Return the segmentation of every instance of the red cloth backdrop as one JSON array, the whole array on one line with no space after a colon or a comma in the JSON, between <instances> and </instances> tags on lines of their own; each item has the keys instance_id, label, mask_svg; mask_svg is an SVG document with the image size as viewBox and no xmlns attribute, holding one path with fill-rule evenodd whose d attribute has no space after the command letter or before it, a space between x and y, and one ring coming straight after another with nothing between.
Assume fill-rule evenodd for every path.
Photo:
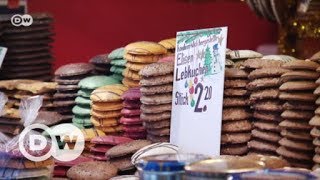
<instances>
[{"instance_id":1,"label":"red cloth backdrop","mask_svg":"<svg viewBox=\"0 0 320 180\"><path fill-rule=\"evenodd\" d=\"M91 57L98 54L109 52L113 49L127 44L134 41L145 40L156 41L175 36L176 31L223 26L228 26L228 47L240 49L242 48L255 49L260 43L275 43L277 38L277 30L276 25L262 20L255 16L244 2L230 1L207 2L199 3L192 3L181 0L96 0L92 1L78 0L28 0L28 6L29 12L38 12L42 11L51 13L55 19L54 25L56 36L53 50L56 58L56 63L55 67L71 62L86 62Z\"/></svg>"}]
</instances>

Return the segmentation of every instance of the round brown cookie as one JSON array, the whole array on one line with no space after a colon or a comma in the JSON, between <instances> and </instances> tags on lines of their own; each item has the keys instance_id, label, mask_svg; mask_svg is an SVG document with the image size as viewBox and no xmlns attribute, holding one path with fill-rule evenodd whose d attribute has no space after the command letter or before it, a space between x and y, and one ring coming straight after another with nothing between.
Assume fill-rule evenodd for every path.
<instances>
[{"instance_id":1,"label":"round brown cookie","mask_svg":"<svg viewBox=\"0 0 320 180\"><path fill-rule=\"evenodd\" d=\"M287 119L304 120L310 120L314 115L315 114L311 111L295 110L285 110L281 115L282 118Z\"/></svg>"},{"instance_id":2,"label":"round brown cookie","mask_svg":"<svg viewBox=\"0 0 320 180\"><path fill-rule=\"evenodd\" d=\"M225 71L225 78L230 79L247 79L249 74L244 70L236 68L226 68Z\"/></svg>"},{"instance_id":3,"label":"round brown cookie","mask_svg":"<svg viewBox=\"0 0 320 180\"><path fill-rule=\"evenodd\" d=\"M170 122L171 122L169 118L168 120L164 120L152 122L152 121L147 122L143 122L144 127L148 129L157 129L161 128L170 127Z\"/></svg>"},{"instance_id":4,"label":"round brown cookie","mask_svg":"<svg viewBox=\"0 0 320 180\"><path fill-rule=\"evenodd\" d=\"M169 74L173 74L174 70L174 63L172 62L157 62L159 63L154 63L146 66L139 72L139 76L140 75L144 77L152 77L161 76Z\"/></svg>"},{"instance_id":5,"label":"round brown cookie","mask_svg":"<svg viewBox=\"0 0 320 180\"><path fill-rule=\"evenodd\" d=\"M247 89L252 90L256 90L260 89L265 88L277 87L280 86L280 78L260 78L262 79L258 79L251 81L247 86L246 85Z\"/></svg>"},{"instance_id":6,"label":"round brown cookie","mask_svg":"<svg viewBox=\"0 0 320 180\"><path fill-rule=\"evenodd\" d=\"M310 80L314 81L315 80L319 77L319 73L312 71L291 71L287 72L281 76L281 82L295 81L298 80Z\"/></svg>"},{"instance_id":7,"label":"round brown cookie","mask_svg":"<svg viewBox=\"0 0 320 180\"><path fill-rule=\"evenodd\" d=\"M234 97L241 96L245 96L249 94L247 90L245 89L235 89L229 88L231 89L224 89L224 96L227 97Z\"/></svg>"},{"instance_id":8,"label":"round brown cookie","mask_svg":"<svg viewBox=\"0 0 320 180\"><path fill-rule=\"evenodd\" d=\"M312 102L316 101L317 97L317 96L311 93L305 92L280 92L279 99L283 100L292 101L297 101L308 102Z\"/></svg>"},{"instance_id":9,"label":"round brown cookie","mask_svg":"<svg viewBox=\"0 0 320 180\"><path fill-rule=\"evenodd\" d=\"M240 79L232 80L227 80L229 79L225 80L224 84L224 88L245 88L249 81L247 80Z\"/></svg>"},{"instance_id":10,"label":"round brown cookie","mask_svg":"<svg viewBox=\"0 0 320 180\"><path fill-rule=\"evenodd\" d=\"M265 90L260 90L252 92L250 95L250 101L253 101L267 99L277 99L279 95L279 90L277 89L263 89Z\"/></svg>"},{"instance_id":11,"label":"round brown cookie","mask_svg":"<svg viewBox=\"0 0 320 180\"><path fill-rule=\"evenodd\" d=\"M314 103L297 102L295 101L287 101L289 102L284 103L283 108L287 110L314 110L316 107Z\"/></svg>"},{"instance_id":12,"label":"round brown cookie","mask_svg":"<svg viewBox=\"0 0 320 180\"><path fill-rule=\"evenodd\" d=\"M320 139L318 138L314 138L314 140L312 142L313 145L319 147L320 145Z\"/></svg>"},{"instance_id":13,"label":"round brown cookie","mask_svg":"<svg viewBox=\"0 0 320 180\"><path fill-rule=\"evenodd\" d=\"M277 153L282 156L286 158L290 158L298 160L307 160L307 161L311 159L312 159L312 153L307 153L299 151L295 151L291 149L289 149L283 146L281 146L277 149Z\"/></svg>"},{"instance_id":14,"label":"round brown cookie","mask_svg":"<svg viewBox=\"0 0 320 180\"><path fill-rule=\"evenodd\" d=\"M154 63L158 62L163 56L164 55L136 55L127 53L125 54L124 55L124 59L128 60L127 61L127 63L143 64L147 64Z\"/></svg>"},{"instance_id":15,"label":"round brown cookie","mask_svg":"<svg viewBox=\"0 0 320 180\"><path fill-rule=\"evenodd\" d=\"M77 93L62 93L58 92L54 94L53 97L55 99L63 99L68 98L66 99L72 98L76 98L78 96Z\"/></svg>"},{"instance_id":16,"label":"round brown cookie","mask_svg":"<svg viewBox=\"0 0 320 180\"><path fill-rule=\"evenodd\" d=\"M57 100L53 101L53 106L56 107L61 107L72 106L76 104L74 100Z\"/></svg>"},{"instance_id":17,"label":"round brown cookie","mask_svg":"<svg viewBox=\"0 0 320 180\"><path fill-rule=\"evenodd\" d=\"M253 129L251 133L252 133L252 137L253 137L267 141L274 142L278 143L277 142L281 139L281 137L278 133L267 131L262 130L258 129Z\"/></svg>"},{"instance_id":18,"label":"round brown cookie","mask_svg":"<svg viewBox=\"0 0 320 180\"><path fill-rule=\"evenodd\" d=\"M171 111L172 107L172 105L170 102L169 104L153 105L148 105L142 104L140 108L143 111L141 112L148 113L160 113L164 112Z\"/></svg>"},{"instance_id":19,"label":"round brown cookie","mask_svg":"<svg viewBox=\"0 0 320 180\"><path fill-rule=\"evenodd\" d=\"M281 129L281 135L284 137L293 139L302 140L312 140L312 137L311 137L309 132L307 132L296 130L287 129L283 129L282 131Z\"/></svg>"},{"instance_id":20,"label":"round brown cookie","mask_svg":"<svg viewBox=\"0 0 320 180\"><path fill-rule=\"evenodd\" d=\"M154 86L140 87L140 90L141 94L146 95L160 94L165 93L171 93L173 90L173 85L171 84L166 84L162 85Z\"/></svg>"},{"instance_id":21,"label":"round brown cookie","mask_svg":"<svg viewBox=\"0 0 320 180\"><path fill-rule=\"evenodd\" d=\"M141 96L140 100L141 102L142 103L148 105L153 105L168 104L172 102L172 94L170 93L164 93L166 94L150 95L146 96L146 95Z\"/></svg>"},{"instance_id":22,"label":"round brown cookie","mask_svg":"<svg viewBox=\"0 0 320 180\"><path fill-rule=\"evenodd\" d=\"M238 97L225 97L223 100L223 107L227 107L242 106L247 106L248 104L247 100L246 98Z\"/></svg>"},{"instance_id":23,"label":"round brown cookie","mask_svg":"<svg viewBox=\"0 0 320 180\"><path fill-rule=\"evenodd\" d=\"M252 123L251 125L250 121L246 120L239 120L237 121L224 121L222 124L222 132L241 132L250 131L252 128Z\"/></svg>"},{"instance_id":24,"label":"round brown cookie","mask_svg":"<svg viewBox=\"0 0 320 180\"><path fill-rule=\"evenodd\" d=\"M269 121L256 121L258 122L254 122L253 125L255 127L261 130L263 130L275 132L280 132L280 127L279 127L277 122Z\"/></svg>"},{"instance_id":25,"label":"round brown cookie","mask_svg":"<svg viewBox=\"0 0 320 180\"><path fill-rule=\"evenodd\" d=\"M133 80L138 81L143 77L138 74L138 73L127 68L123 71L122 76L123 74L123 76Z\"/></svg>"},{"instance_id":26,"label":"round brown cookie","mask_svg":"<svg viewBox=\"0 0 320 180\"><path fill-rule=\"evenodd\" d=\"M114 158L109 160L110 163L116 167L121 171L125 171L134 169L135 167L131 162L131 157L122 157L120 158Z\"/></svg>"},{"instance_id":27,"label":"round brown cookie","mask_svg":"<svg viewBox=\"0 0 320 180\"><path fill-rule=\"evenodd\" d=\"M252 106L253 109L261 111L266 111L281 112L283 110L282 103L278 101L272 100L262 100L264 101L255 102Z\"/></svg>"},{"instance_id":28,"label":"round brown cookie","mask_svg":"<svg viewBox=\"0 0 320 180\"><path fill-rule=\"evenodd\" d=\"M260 69L257 69L253 71L249 74L248 78L252 80L255 79L262 78L275 77L279 77L283 74L289 71L289 70L281 68L264 68Z\"/></svg>"},{"instance_id":29,"label":"round brown cookie","mask_svg":"<svg viewBox=\"0 0 320 180\"><path fill-rule=\"evenodd\" d=\"M139 63L127 62L126 65L126 67L133 71L134 71L138 72L142 69L147 65L149 64L147 63Z\"/></svg>"},{"instance_id":30,"label":"round brown cookie","mask_svg":"<svg viewBox=\"0 0 320 180\"><path fill-rule=\"evenodd\" d=\"M313 127L311 131L310 130L310 135L315 138L319 138L320 136L320 129L316 128L318 127Z\"/></svg>"},{"instance_id":31,"label":"round brown cookie","mask_svg":"<svg viewBox=\"0 0 320 180\"><path fill-rule=\"evenodd\" d=\"M252 114L245 110L246 109L240 108L227 108L223 109L223 115L222 119L225 121L234 120L239 120L248 119L253 116L252 115Z\"/></svg>"},{"instance_id":32,"label":"round brown cookie","mask_svg":"<svg viewBox=\"0 0 320 180\"><path fill-rule=\"evenodd\" d=\"M54 74L57 76L61 77L65 77L81 75L90 73L94 70L94 66L92 64L86 63L72 63L60 67L56 70Z\"/></svg>"},{"instance_id":33,"label":"round brown cookie","mask_svg":"<svg viewBox=\"0 0 320 180\"><path fill-rule=\"evenodd\" d=\"M122 157L128 155L133 154L139 150L140 149L151 144L151 142L147 140L134 140L129 142L120 144L113 147L106 152L106 157L109 159L113 158Z\"/></svg>"},{"instance_id":34,"label":"round brown cookie","mask_svg":"<svg viewBox=\"0 0 320 180\"><path fill-rule=\"evenodd\" d=\"M222 145L221 147L220 154L223 155L243 155L247 153L248 151L247 143L242 143L244 144L236 144Z\"/></svg>"},{"instance_id":35,"label":"round brown cookie","mask_svg":"<svg viewBox=\"0 0 320 180\"><path fill-rule=\"evenodd\" d=\"M169 142L170 140L170 136L156 136L149 134L147 134L147 139L153 142L154 143L165 142Z\"/></svg>"},{"instance_id":36,"label":"round brown cookie","mask_svg":"<svg viewBox=\"0 0 320 180\"><path fill-rule=\"evenodd\" d=\"M89 162L83 162L71 167L67 172L67 177L71 179L109 179L117 175L117 173L118 169L113 165L108 162L95 161L91 161Z\"/></svg>"},{"instance_id":37,"label":"round brown cookie","mask_svg":"<svg viewBox=\"0 0 320 180\"><path fill-rule=\"evenodd\" d=\"M280 61L271 60L259 59L249 59L245 61L241 64L246 68L253 69L268 68L269 66L269 68L274 67L274 68L279 67L284 63Z\"/></svg>"},{"instance_id":38,"label":"round brown cookie","mask_svg":"<svg viewBox=\"0 0 320 180\"><path fill-rule=\"evenodd\" d=\"M79 90L79 86L77 85L59 85L58 84L57 89L59 92L70 91L75 91Z\"/></svg>"},{"instance_id":39,"label":"round brown cookie","mask_svg":"<svg viewBox=\"0 0 320 180\"><path fill-rule=\"evenodd\" d=\"M121 116L121 110L110 111L104 112L106 111L97 111L93 109L91 111L91 115L96 118L98 119L105 118L117 118Z\"/></svg>"},{"instance_id":40,"label":"round brown cookie","mask_svg":"<svg viewBox=\"0 0 320 180\"><path fill-rule=\"evenodd\" d=\"M34 97L34 94L23 91L16 91L15 94L14 93L11 97L10 95L9 98L12 97L16 99L20 99L19 100L32 97L33 95ZM51 100L53 99L53 95L50 93L41 93L40 95L42 96L43 100ZM8 95L8 93L5 94Z\"/></svg>"},{"instance_id":41,"label":"round brown cookie","mask_svg":"<svg viewBox=\"0 0 320 180\"><path fill-rule=\"evenodd\" d=\"M291 140L287 138L282 138L279 142L280 145L290 149L294 149L304 151L311 151L315 148L314 147L310 145L312 144L311 141L307 142L309 141L301 140Z\"/></svg>"},{"instance_id":42,"label":"round brown cookie","mask_svg":"<svg viewBox=\"0 0 320 180\"><path fill-rule=\"evenodd\" d=\"M286 120L285 120L280 123L279 122L279 127L283 128L284 129L302 130L306 130L307 131L311 130L312 127L307 123L309 122L302 121Z\"/></svg>"},{"instance_id":43,"label":"round brown cookie","mask_svg":"<svg viewBox=\"0 0 320 180\"><path fill-rule=\"evenodd\" d=\"M319 66L319 64L315 62L302 60L293 60L295 61L291 61L286 63L282 65L283 68L293 70L310 70L315 71Z\"/></svg>"},{"instance_id":44,"label":"round brown cookie","mask_svg":"<svg viewBox=\"0 0 320 180\"><path fill-rule=\"evenodd\" d=\"M124 107L123 106L121 102L113 103L101 103L95 102L97 103L94 103L91 105L93 110L98 111L113 111L120 110Z\"/></svg>"},{"instance_id":45,"label":"round brown cookie","mask_svg":"<svg viewBox=\"0 0 320 180\"><path fill-rule=\"evenodd\" d=\"M171 112L162 112L164 113L149 114L141 113L140 118L141 120L146 121L159 121L169 119L171 118Z\"/></svg>"},{"instance_id":46,"label":"round brown cookie","mask_svg":"<svg viewBox=\"0 0 320 180\"><path fill-rule=\"evenodd\" d=\"M254 149L262 151L268 151L275 152L277 150L278 146L278 145L272 142L268 142L261 140L257 140L253 139L248 142L248 146L250 149Z\"/></svg>"},{"instance_id":47,"label":"round brown cookie","mask_svg":"<svg viewBox=\"0 0 320 180\"><path fill-rule=\"evenodd\" d=\"M167 127L163 128L155 129L147 129L147 133L155 136L166 136L170 135L170 129Z\"/></svg>"},{"instance_id":48,"label":"round brown cookie","mask_svg":"<svg viewBox=\"0 0 320 180\"><path fill-rule=\"evenodd\" d=\"M284 83L278 88L282 91L298 91L309 90L313 90L319 86L312 81L290 81L285 83Z\"/></svg>"},{"instance_id":49,"label":"round brown cookie","mask_svg":"<svg viewBox=\"0 0 320 180\"><path fill-rule=\"evenodd\" d=\"M39 39L46 38L50 37L54 35L54 33L46 31L39 31L37 32L30 32L26 34L25 33L11 34L10 35L8 34L5 36L3 36L3 39L6 41L25 40L34 39Z\"/></svg>"},{"instance_id":50,"label":"round brown cookie","mask_svg":"<svg viewBox=\"0 0 320 180\"><path fill-rule=\"evenodd\" d=\"M222 134L221 137L221 144L237 144L244 143L249 141L251 137L251 133L228 133L226 134Z\"/></svg>"},{"instance_id":51,"label":"round brown cookie","mask_svg":"<svg viewBox=\"0 0 320 180\"><path fill-rule=\"evenodd\" d=\"M315 115L314 118L313 116L309 122L309 125L317 127L320 127L320 116L319 115Z\"/></svg>"},{"instance_id":52,"label":"round brown cookie","mask_svg":"<svg viewBox=\"0 0 320 180\"><path fill-rule=\"evenodd\" d=\"M269 121L281 121L282 119L279 113L272 112L268 111L257 111L255 110L253 114L253 117L257 119Z\"/></svg>"},{"instance_id":53,"label":"round brown cookie","mask_svg":"<svg viewBox=\"0 0 320 180\"><path fill-rule=\"evenodd\" d=\"M151 86L167 84L172 84L173 80L173 74L170 74L166 75L150 77L143 77L140 81L140 85L143 86Z\"/></svg>"},{"instance_id":54,"label":"round brown cookie","mask_svg":"<svg viewBox=\"0 0 320 180\"><path fill-rule=\"evenodd\" d=\"M131 88L132 87L139 87L140 85L139 86L139 81L132 80L127 78L123 78L122 83L126 86Z\"/></svg>"}]
</instances>

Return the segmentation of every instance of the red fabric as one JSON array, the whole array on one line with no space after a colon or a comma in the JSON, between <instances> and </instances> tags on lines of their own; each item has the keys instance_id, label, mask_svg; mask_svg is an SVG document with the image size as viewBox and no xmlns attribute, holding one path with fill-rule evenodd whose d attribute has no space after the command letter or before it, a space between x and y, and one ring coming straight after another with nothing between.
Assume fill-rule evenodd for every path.
<instances>
[{"instance_id":1,"label":"red fabric","mask_svg":"<svg viewBox=\"0 0 320 180\"><path fill-rule=\"evenodd\" d=\"M277 38L277 32L276 25L267 22L267 21L259 19L255 15L244 2L236 1L225 1L196 3L192 3L181 0L99 0L92 1L67 0L28 0L28 7L30 12L36 12L43 11L52 13L55 18L55 27L56 39L54 44L54 52L56 56L56 67L71 62L85 62L95 55L108 52L114 49L134 41L143 40L159 41L164 38L169 38L175 36L176 31L225 26L229 26L228 35L228 47L239 49L243 48L254 49L261 43L275 43Z\"/></svg>"},{"instance_id":2,"label":"red fabric","mask_svg":"<svg viewBox=\"0 0 320 180\"><path fill-rule=\"evenodd\" d=\"M8 7L10 9L14 9L19 7L19 0L8 0L7 8Z\"/></svg>"}]
</instances>

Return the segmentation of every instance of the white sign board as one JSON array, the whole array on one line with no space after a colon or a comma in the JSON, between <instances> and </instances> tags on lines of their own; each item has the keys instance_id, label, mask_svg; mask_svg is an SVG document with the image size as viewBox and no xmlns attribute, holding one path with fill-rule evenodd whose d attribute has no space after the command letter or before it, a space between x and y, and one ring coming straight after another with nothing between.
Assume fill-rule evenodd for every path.
<instances>
[{"instance_id":1,"label":"white sign board","mask_svg":"<svg viewBox=\"0 0 320 180\"><path fill-rule=\"evenodd\" d=\"M2 66L2 64L4 60L7 50L7 48L5 47L1 47L0 45L0 69Z\"/></svg>"},{"instance_id":2,"label":"white sign board","mask_svg":"<svg viewBox=\"0 0 320 180\"><path fill-rule=\"evenodd\" d=\"M216 28L190 31L178 32L176 46L173 94L172 108L171 125L170 142L178 146L182 152L191 153L197 153L209 155L220 155L220 149L221 127L224 83L225 56L227 37L227 27Z\"/></svg>"}]
</instances>

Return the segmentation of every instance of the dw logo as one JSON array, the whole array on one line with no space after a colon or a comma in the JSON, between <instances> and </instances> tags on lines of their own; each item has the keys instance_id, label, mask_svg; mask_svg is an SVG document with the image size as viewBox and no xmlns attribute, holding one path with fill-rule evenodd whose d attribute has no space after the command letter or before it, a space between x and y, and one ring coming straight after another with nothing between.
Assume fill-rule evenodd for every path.
<instances>
[{"instance_id":1,"label":"dw logo","mask_svg":"<svg viewBox=\"0 0 320 180\"><path fill-rule=\"evenodd\" d=\"M84 142L85 142L83 134L80 129L75 126L71 124L61 124L50 128L45 125L41 124L33 124L28 126L24 129L20 135L19 140L19 149L22 154L29 160L37 162L46 160L52 156L56 159L60 161L71 161L75 159L80 156L84 149ZM51 146L49 150L46 154L39 156L35 156L30 153L30 151L41 151L45 150L49 143L46 137L40 134L33 134L29 132L36 129L40 129L46 131L50 135L51 139ZM74 147L70 148L66 143L63 148L60 149L58 140L56 137L57 132L64 132L63 135L60 135L60 142L63 142L64 140L68 140L68 142L73 142L75 143Z\"/></svg>"},{"instance_id":2,"label":"dw logo","mask_svg":"<svg viewBox=\"0 0 320 180\"><path fill-rule=\"evenodd\" d=\"M22 25L23 26L28 26L32 25L33 21L33 19L31 15L27 14L22 15L16 14L11 17L11 21L12 25L16 26L18 27Z\"/></svg>"}]
</instances>

